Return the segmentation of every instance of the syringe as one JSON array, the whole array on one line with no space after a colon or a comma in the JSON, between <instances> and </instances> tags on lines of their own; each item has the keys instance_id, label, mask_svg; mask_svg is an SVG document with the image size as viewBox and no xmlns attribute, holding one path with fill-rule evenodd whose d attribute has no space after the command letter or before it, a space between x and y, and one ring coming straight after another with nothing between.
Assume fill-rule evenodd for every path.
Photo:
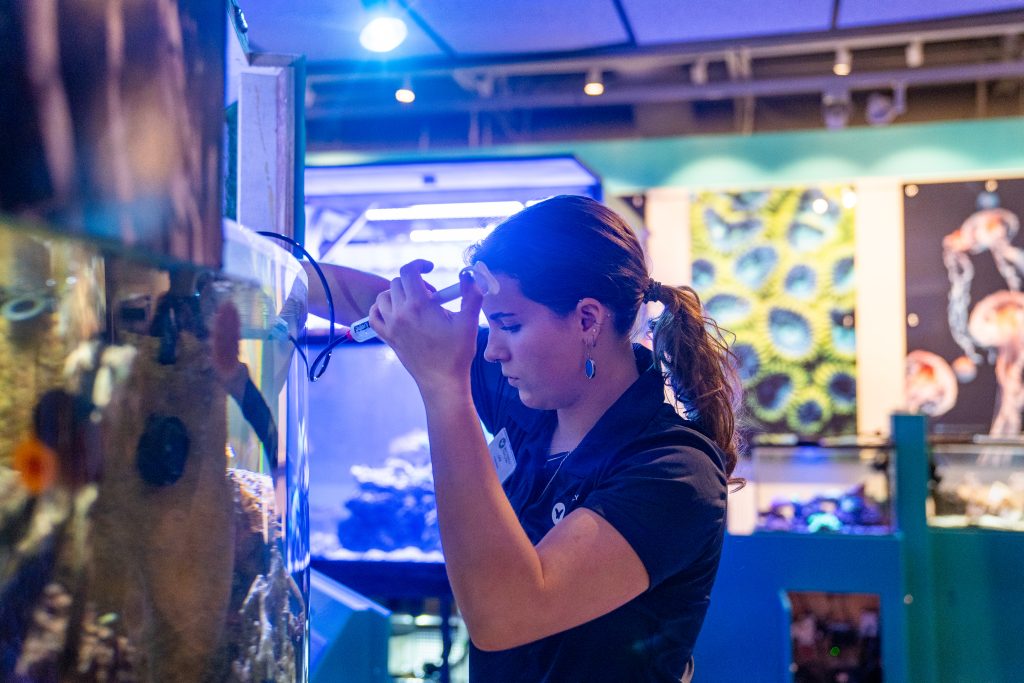
<instances>
[{"instance_id":1,"label":"syringe","mask_svg":"<svg viewBox=\"0 0 1024 683\"><path fill-rule=\"evenodd\" d=\"M482 261L479 261L471 267L464 268L460 273L464 272L469 273L481 290L484 295L497 293L499 289L499 284L487 267ZM362 342L377 337L376 333L371 326L368 317L353 322L345 336L352 341ZM446 303L461 297L461 283L456 283L435 292L431 299L439 303Z\"/></svg>"}]
</instances>

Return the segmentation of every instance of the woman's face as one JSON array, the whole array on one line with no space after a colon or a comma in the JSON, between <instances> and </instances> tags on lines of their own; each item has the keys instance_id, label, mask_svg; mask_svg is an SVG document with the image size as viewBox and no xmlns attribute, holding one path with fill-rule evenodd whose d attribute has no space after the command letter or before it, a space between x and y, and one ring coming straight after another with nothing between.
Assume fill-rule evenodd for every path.
<instances>
[{"instance_id":1,"label":"woman's face","mask_svg":"<svg viewBox=\"0 0 1024 683\"><path fill-rule=\"evenodd\" d=\"M486 360L500 363L503 373L517 390L523 403L531 408L550 410L571 407L579 397L586 381L583 369L585 350L578 316L574 313L562 318L543 305L527 298L522 294L517 281L501 274L495 274L500 286L498 293L483 297L483 311L487 317L490 330L485 356Z\"/></svg>"}]
</instances>

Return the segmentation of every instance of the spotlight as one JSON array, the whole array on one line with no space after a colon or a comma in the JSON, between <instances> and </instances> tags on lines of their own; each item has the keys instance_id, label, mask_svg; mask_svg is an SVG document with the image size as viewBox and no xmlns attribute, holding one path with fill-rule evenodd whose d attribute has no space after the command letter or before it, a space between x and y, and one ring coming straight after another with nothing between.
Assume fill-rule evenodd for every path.
<instances>
[{"instance_id":1,"label":"spotlight","mask_svg":"<svg viewBox=\"0 0 1024 683\"><path fill-rule=\"evenodd\" d=\"M395 92L395 99L402 104L409 104L413 102L416 96L411 85L411 79L407 76L403 81L402 85Z\"/></svg>"},{"instance_id":2,"label":"spotlight","mask_svg":"<svg viewBox=\"0 0 1024 683\"><path fill-rule=\"evenodd\" d=\"M852 56L850 50L845 47L840 47L836 49L835 60L833 67L833 73L838 76L848 76L851 72Z\"/></svg>"},{"instance_id":3,"label":"spotlight","mask_svg":"<svg viewBox=\"0 0 1024 683\"><path fill-rule=\"evenodd\" d=\"M706 57L698 57L692 64L690 68L690 76L691 82L695 85L704 85L708 82L707 63Z\"/></svg>"},{"instance_id":4,"label":"spotlight","mask_svg":"<svg viewBox=\"0 0 1024 683\"><path fill-rule=\"evenodd\" d=\"M364 48L370 51L382 53L394 50L406 39L408 31L403 20L395 16L384 15L375 17L367 23L360 33L360 42Z\"/></svg>"},{"instance_id":5,"label":"spotlight","mask_svg":"<svg viewBox=\"0 0 1024 683\"><path fill-rule=\"evenodd\" d=\"M826 91L822 96L822 111L824 123L827 129L833 130L845 128L849 120L851 108L850 94L849 91L842 90L840 91Z\"/></svg>"},{"instance_id":6,"label":"spotlight","mask_svg":"<svg viewBox=\"0 0 1024 683\"><path fill-rule=\"evenodd\" d=\"M919 40L915 40L908 44L905 50L905 56L907 67L912 68L917 68L923 65L924 61L923 48L923 43Z\"/></svg>"},{"instance_id":7,"label":"spotlight","mask_svg":"<svg viewBox=\"0 0 1024 683\"><path fill-rule=\"evenodd\" d=\"M596 68L592 68L587 73L586 78L586 82L584 86L584 92L590 96L601 96L604 92L604 86L601 71Z\"/></svg>"}]
</instances>

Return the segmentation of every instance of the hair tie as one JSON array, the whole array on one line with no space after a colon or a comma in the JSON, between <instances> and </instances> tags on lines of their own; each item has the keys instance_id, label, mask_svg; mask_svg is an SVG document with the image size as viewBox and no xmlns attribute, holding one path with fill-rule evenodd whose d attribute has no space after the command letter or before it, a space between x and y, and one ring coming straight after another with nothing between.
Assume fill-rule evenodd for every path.
<instances>
[{"instance_id":1,"label":"hair tie","mask_svg":"<svg viewBox=\"0 0 1024 683\"><path fill-rule=\"evenodd\" d=\"M652 302L660 301L662 293L661 290L662 286L661 283L650 278L649 281L643 292L643 303Z\"/></svg>"}]
</instances>

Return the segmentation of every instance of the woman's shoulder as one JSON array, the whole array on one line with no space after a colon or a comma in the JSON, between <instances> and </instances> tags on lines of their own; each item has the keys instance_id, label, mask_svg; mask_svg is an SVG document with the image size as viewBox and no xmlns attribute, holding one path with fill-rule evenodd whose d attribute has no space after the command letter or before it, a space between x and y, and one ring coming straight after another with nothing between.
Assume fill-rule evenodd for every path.
<instances>
[{"instance_id":1,"label":"woman's shoulder","mask_svg":"<svg viewBox=\"0 0 1024 683\"><path fill-rule=\"evenodd\" d=\"M622 460L636 464L643 462L659 462L667 466L672 464L690 471L702 471L717 479L725 474L725 455L717 445L701 431L697 424L679 415L667 402L645 428L622 452Z\"/></svg>"}]
</instances>

